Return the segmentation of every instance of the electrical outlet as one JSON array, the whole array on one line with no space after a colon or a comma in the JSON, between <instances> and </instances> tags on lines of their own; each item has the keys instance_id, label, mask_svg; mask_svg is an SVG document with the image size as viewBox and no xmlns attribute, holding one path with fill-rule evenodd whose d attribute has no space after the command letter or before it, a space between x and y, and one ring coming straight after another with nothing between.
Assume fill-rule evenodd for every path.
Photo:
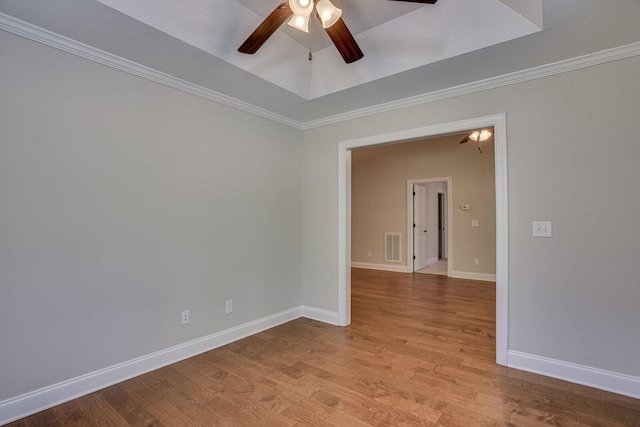
<instances>
[{"instance_id":1,"label":"electrical outlet","mask_svg":"<svg viewBox=\"0 0 640 427\"><path fill-rule=\"evenodd\" d=\"M368 251L368 257L371 257L372 256L372 252L370 251Z\"/></svg>"},{"instance_id":2,"label":"electrical outlet","mask_svg":"<svg viewBox=\"0 0 640 427\"><path fill-rule=\"evenodd\" d=\"M184 325L188 324L190 323L190 319L189 312L188 310L181 312L181 324Z\"/></svg>"},{"instance_id":3,"label":"electrical outlet","mask_svg":"<svg viewBox=\"0 0 640 427\"><path fill-rule=\"evenodd\" d=\"M552 237L552 221L533 221L533 237L537 237L550 238Z\"/></svg>"},{"instance_id":4,"label":"electrical outlet","mask_svg":"<svg viewBox=\"0 0 640 427\"><path fill-rule=\"evenodd\" d=\"M225 301L225 314L233 313L232 312L232 300L229 300Z\"/></svg>"},{"instance_id":5,"label":"electrical outlet","mask_svg":"<svg viewBox=\"0 0 640 427\"><path fill-rule=\"evenodd\" d=\"M474 265L477 265L475 266L479 265L479 259L475 258L474 261Z\"/></svg>"}]
</instances>

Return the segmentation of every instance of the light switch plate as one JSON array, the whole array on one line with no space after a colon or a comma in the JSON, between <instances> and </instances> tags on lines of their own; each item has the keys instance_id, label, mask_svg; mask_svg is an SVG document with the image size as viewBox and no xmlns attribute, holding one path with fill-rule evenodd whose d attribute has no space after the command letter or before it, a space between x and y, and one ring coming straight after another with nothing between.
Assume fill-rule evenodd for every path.
<instances>
[{"instance_id":1,"label":"light switch plate","mask_svg":"<svg viewBox=\"0 0 640 427\"><path fill-rule=\"evenodd\" d=\"M543 237L548 238L552 237L552 221L533 221L533 237Z\"/></svg>"},{"instance_id":2,"label":"light switch plate","mask_svg":"<svg viewBox=\"0 0 640 427\"><path fill-rule=\"evenodd\" d=\"M471 224L473 228L474 227L479 227L479 220L472 220Z\"/></svg>"}]
</instances>

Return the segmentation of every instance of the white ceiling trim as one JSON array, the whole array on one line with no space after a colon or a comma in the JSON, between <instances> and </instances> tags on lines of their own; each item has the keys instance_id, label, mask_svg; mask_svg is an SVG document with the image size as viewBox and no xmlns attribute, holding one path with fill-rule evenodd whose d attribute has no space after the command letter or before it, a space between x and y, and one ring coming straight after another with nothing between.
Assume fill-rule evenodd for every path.
<instances>
[{"instance_id":1,"label":"white ceiling trim","mask_svg":"<svg viewBox=\"0 0 640 427\"><path fill-rule=\"evenodd\" d=\"M630 44L610 49L528 69L498 76L436 91L385 103L315 120L304 122L302 126L303 130L310 129L373 115L438 101L528 81L597 65L640 55L640 41Z\"/></svg>"},{"instance_id":2,"label":"white ceiling trim","mask_svg":"<svg viewBox=\"0 0 640 427\"><path fill-rule=\"evenodd\" d=\"M26 38L75 55L179 90L237 109L241 111L298 129L302 129L302 123L254 105L192 83L118 56L41 28L5 14L0 13L0 28L7 31Z\"/></svg>"},{"instance_id":3,"label":"white ceiling trim","mask_svg":"<svg viewBox=\"0 0 640 427\"><path fill-rule=\"evenodd\" d=\"M4 14L0 13L0 29L93 61L200 97L266 119L300 130L306 130L382 113L388 112L465 95L554 75L640 55L640 42L633 43L578 57L453 87L436 91L314 120L303 122L295 120L254 105L186 81L76 41Z\"/></svg>"}]
</instances>

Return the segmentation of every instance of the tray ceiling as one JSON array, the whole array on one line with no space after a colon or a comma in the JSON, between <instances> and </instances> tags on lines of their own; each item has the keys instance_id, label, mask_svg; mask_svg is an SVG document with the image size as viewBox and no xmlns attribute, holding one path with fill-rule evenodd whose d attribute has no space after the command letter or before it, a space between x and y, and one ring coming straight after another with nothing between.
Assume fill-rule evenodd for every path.
<instances>
[{"instance_id":1,"label":"tray ceiling","mask_svg":"<svg viewBox=\"0 0 640 427\"><path fill-rule=\"evenodd\" d=\"M259 23L283 0L136 0L97 0L102 3L137 20L264 79L305 99L312 99L415 68L527 35L541 30L541 1L459 0L441 0L434 5L383 0L334 0L335 5L343 9L343 17L366 56L356 63L345 64L319 23L313 20L309 35L284 24L255 55L243 55L237 49ZM313 61L308 60L308 50L313 51Z\"/></svg>"},{"instance_id":2,"label":"tray ceiling","mask_svg":"<svg viewBox=\"0 0 640 427\"><path fill-rule=\"evenodd\" d=\"M262 117L299 128L306 128L440 99L496 86L497 82L518 82L525 76L545 76L550 66L558 72L575 68L574 59L588 58L587 63L598 63L607 49L623 49L605 54L616 58L636 55L640 48L640 2L633 0L440 0L433 6L381 0L334 0L344 11L345 20L363 49L365 58L346 66L320 27L312 28L311 45L315 53L311 64L307 59L308 39L283 25L256 55L241 55L235 50L279 0L136 0L116 5L116 0L0 0L0 28L45 44ZM493 44L481 48L480 34L493 37ZM530 34L517 37L523 26ZM436 15L439 22L426 25Z\"/></svg>"}]
</instances>

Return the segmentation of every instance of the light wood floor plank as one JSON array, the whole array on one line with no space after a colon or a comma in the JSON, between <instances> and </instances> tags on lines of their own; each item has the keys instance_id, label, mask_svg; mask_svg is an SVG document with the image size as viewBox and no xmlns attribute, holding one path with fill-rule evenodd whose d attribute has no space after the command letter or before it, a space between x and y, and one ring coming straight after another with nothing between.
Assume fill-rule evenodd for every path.
<instances>
[{"instance_id":1,"label":"light wood floor plank","mask_svg":"<svg viewBox=\"0 0 640 427\"><path fill-rule=\"evenodd\" d=\"M550 426L640 426L640 401L587 387L495 365L495 284L423 274L406 274L354 269L352 273L352 325L342 328L307 319L299 319L211 351L132 379L10 424L14 427L51 426L349 426Z\"/></svg>"}]
</instances>

